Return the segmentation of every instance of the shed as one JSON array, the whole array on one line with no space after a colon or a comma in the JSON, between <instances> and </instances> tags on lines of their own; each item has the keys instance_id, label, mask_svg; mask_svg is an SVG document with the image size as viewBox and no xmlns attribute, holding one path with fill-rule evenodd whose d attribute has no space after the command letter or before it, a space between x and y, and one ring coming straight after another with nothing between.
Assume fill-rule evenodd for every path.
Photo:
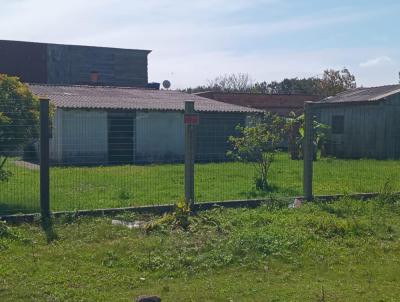
<instances>
[{"instance_id":1,"label":"shed","mask_svg":"<svg viewBox=\"0 0 400 302\"><path fill-rule=\"evenodd\" d=\"M46 96L56 108L50 144L50 158L54 163L69 164L120 164L154 162L169 162L182 161L184 157L184 102L188 100L194 101L195 109L200 114L200 123L197 129L197 159L204 161L220 161L226 159L226 153L229 147L228 137L236 132L235 127L239 124L245 124L248 116L258 114L259 110L233 105L177 91L167 90L155 90L139 88L97 86L57 85L28 84L32 92L38 96Z\"/></svg>"},{"instance_id":2,"label":"shed","mask_svg":"<svg viewBox=\"0 0 400 302\"><path fill-rule=\"evenodd\" d=\"M400 85L388 85L386 86L363 88L356 88L324 99L313 104L313 111L318 121L330 126L328 140L326 144L326 151L328 155L343 158L374 158L379 159L400 158Z\"/></svg>"}]
</instances>

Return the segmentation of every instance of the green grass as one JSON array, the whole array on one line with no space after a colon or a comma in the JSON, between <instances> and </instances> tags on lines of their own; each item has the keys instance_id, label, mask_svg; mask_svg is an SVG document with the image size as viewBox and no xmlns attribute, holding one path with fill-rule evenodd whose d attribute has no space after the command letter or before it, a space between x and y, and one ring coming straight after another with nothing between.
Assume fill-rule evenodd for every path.
<instances>
[{"instance_id":1,"label":"green grass","mask_svg":"<svg viewBox=\"0 0 400 302\"><path fill-rule=\"evenodd\" d=\"M175 202L183 198L183 178L184 168L182 164L157 164L159 165L129 166L86 167L51 167L51 199L52 209L56 211L63 210L88 209L158 204ZM252 165L235 162L196 164L196 197L198 201L210 201L255 198L268 195L283 196L295 196L302 195L302 161L289 161L287 154L280 154L272 165L270 173L270 180L273 187L272 192L261 192L254 189L254 171ZM317 161L314 166L314 194L326 194L372 192L380 191L389 179L394 190L400 190L400 161L384 160L351 160L323 159ZM8 183L0 183L0 214L38 211L39 190L39 173L22 167L17 167L11 161L8 166L14 174Z\"/></svg>"},{"instance_id":2,"label":"green grass","mask_svg":"<svg viewBox=\"0 0 400 302\"><path fill-rule=\"evenodd\" d=\"M150 233L111 225L111 218L78 218L64 217L55 222L54 230L59 238L49 243L38 224L27 224L8 227L0 224L0 301L133 301L134 297L143 294L158 294L166 301L398 301L400 294L400 203L387 198L364 202L346 199L333 203L307 204L298 209L288 209L287 205L278 203L266 205L256 209L216 209L200 213L190 219L191 223L188 231L175 230L163 225ZM129 220L150 218L126 215L121 217Z\"/></svg>"}]
</instances>

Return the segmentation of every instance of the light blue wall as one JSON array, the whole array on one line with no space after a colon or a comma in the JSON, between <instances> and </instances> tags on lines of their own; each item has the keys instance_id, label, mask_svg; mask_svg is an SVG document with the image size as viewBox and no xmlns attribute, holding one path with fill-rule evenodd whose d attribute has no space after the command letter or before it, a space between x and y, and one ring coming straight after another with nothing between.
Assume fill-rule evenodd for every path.
<instances>
[{"instance_id":1,"label":"light blue wall","mask_svg":"<svg viewBox=\"0 0 400 302\"><path fill-rule=\"evenodd\" d=\"M160 112L154 111L148 112L138 111L136 115L136 161L167 161L182 160L184 156L184 133L183 112Z\"/></svg>"}]
</instances>

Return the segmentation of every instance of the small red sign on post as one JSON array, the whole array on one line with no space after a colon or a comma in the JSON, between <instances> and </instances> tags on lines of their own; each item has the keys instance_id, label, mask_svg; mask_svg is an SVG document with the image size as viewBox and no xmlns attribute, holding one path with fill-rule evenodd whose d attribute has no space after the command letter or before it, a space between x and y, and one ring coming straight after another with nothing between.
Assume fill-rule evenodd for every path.
<instances>
[{"instance_id":1,"label":"small red sign on post","mask_svg":"<svg viewBox=\"0 0 400 302\"><path fill-rule=\"evenodd\" d=\"M185 114L184 117L184 124L191 125L198 125L199 123L199 115L197 114Z\"/></svg>"}]
</instances>

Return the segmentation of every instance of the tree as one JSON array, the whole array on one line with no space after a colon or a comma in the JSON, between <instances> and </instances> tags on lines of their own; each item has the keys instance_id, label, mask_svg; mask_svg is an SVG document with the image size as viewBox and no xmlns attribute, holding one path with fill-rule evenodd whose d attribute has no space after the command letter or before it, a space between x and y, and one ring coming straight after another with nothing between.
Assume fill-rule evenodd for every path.
<instances>
[{"instance_id":1,"label":"tree","mask_svg":"<svg viewBox=\"0 0 400 302\"><path fill-rule=\"evenodd\" d=\"M21 149L28 143L39 136L39 102L37 98L32 95L27 86L20 82L18 78L0 74L0 181L7 181L11 175L11 172L6 170L5 166L7 159Z\"/></svg>"},{"instance_id":2,"label":"tree","mask_svg":"<svg viewBox=\"0 0 400 302\"><path fill-rule=\"evenodd\" d=\"M273 81L269 83L265 81L253 83L250 76L244 73L232 74L226 74L215 78L214 80L208 81L207 85L184 89L183 91L190 93L209 91L222 92L244 92L251 93L274 94L294 94L317 95L323 97L330 96L356 87L355 78L346 67L341 70L327 69L323 71L322 77L297 78L286 78L279 82Z\"/></svg>"},{"instance_id":3,"label":"tree","mask_svg":"<svg viewBox=\"0 0 400 302\"><path fill-rule=\"evenodd\" d=\"M192 88L191 87L181 90L188 93L193 93L209 91L220 92L251 92L253 86L252 81L249 75L245 73L241 73L235 74L225 74L217 77L212 80L208 80L206 85L199 86Z\"/></svg>"},{"instance_id":4,"label":"tree","mask_svg":"<svg viewBox=\"0 0 400 302\"><path fill-rule=\"evenodd\" d=\"M344 68L341 70L336 70L330 69L324 70L322 77L296 78L286 78L279 82L273 81L269 83L265 82L256 82L252 88L252 92L258 93L279 94L298 94L317 95L323 97L331 96L349 89L357 88L354 75L352 75L348 69Z\"/></svg>"},{"instance_id":5,"label":"tree","mask_svg":"<svg viewBox=\"0 0 400 302\"><path fill-rule=\"evenodd\" d=\"M244 73L239 73L237 74L227 74L217 77L213 80L209 81L207 86L212 89L211 90L215 91L230 92L249 92L253 86L251 79L249 75Z\"/></svg>"},{"instance_id":6,"label":"tree","mask_svg":"<svg viewBox=\"0 0 400 302\"><path fill-rule=\"evenodd\" d=\"M260 118L256 118L250 122L248 126L237 126L238 136L230 136L229 141L232 145L232 150L228 151L228 156L240 161L253 164L257 174L255 181L256 189L263 190L267 190L271 188L268 179L268 174L270 167L274 160L275 155L284 140L285 127L285 123L284 119L276 115L270 113L266 113Z\"/></svg>"},{"instance_id":7,"label":"tree","mask_svg":"<svg viewBox=\"0 0 400 302\"><path fill-rule=\"evenodd\" d=\"M319 92L318 94L325 97L335 95L346 90L356 88L355 76L351 74L347 68L343 68L342 70L337 70L329 69L324 71L323 76L319 83Z\"/></svg>"}]
</instances>

